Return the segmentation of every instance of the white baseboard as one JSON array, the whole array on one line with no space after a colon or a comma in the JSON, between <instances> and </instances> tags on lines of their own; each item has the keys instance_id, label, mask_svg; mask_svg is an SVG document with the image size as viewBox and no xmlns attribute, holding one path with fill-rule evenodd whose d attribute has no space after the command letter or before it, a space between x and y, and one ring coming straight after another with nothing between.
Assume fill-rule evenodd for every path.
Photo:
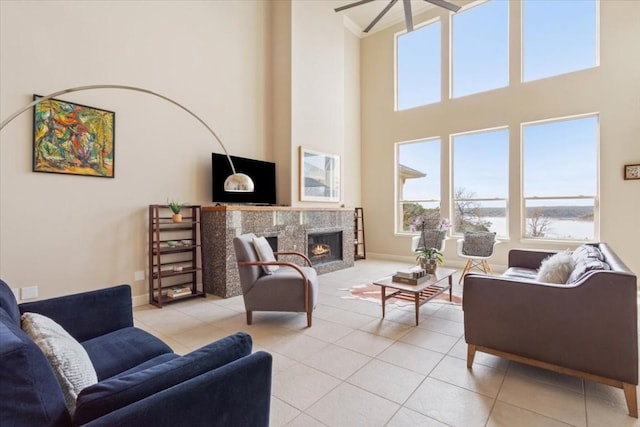
<instances>
[{"instance_id":1,"label":"white baseboard","mask_svg":"<svg viewBox=\"0 0 640 427\"><path fill-rule=\"evenodd\" d=\"M142 295L132 296L132 303L133 307L135 307L149 304L149 295L150 294L146 293Z\"/></svg>"}]
</instances>

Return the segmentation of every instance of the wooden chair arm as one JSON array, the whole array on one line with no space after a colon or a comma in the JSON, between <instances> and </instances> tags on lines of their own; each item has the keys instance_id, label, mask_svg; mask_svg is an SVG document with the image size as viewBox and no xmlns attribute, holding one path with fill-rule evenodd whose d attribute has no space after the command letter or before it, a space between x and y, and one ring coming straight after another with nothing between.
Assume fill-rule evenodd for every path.
<instances>
[{"instance_id":1,"label":"wooden chair arm","mask_svg":"<svg viewBox=\"0 0 640 427\"><path fill-rule=\"evenodd\" d=\"M304 254L299 252L293 251L277 251L279 252L274 252L274 255L278 256L279 255L295 255L304 258L304 259L309 267L313 266L309 258Z\"/></svg>"}]
</instances>

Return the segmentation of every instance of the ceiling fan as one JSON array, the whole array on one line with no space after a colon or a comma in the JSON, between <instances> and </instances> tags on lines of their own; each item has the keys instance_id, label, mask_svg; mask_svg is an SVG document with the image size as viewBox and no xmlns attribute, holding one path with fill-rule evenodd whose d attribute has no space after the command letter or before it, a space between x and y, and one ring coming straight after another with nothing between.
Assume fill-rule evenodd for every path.
<instances>
[{"instance_id":1,"label":"ceiling fan","mask_svg":"<svg viewBox=\"0 0 640 427\"><path fill-rule=\"evenodd\" d=\"M411 7L411 0L402 0L403 2L406 27L408 32L414 31ZM363 31L367 34L389 10L396 4L398 0L391 0L385 7ZM423 0L432 4L449 10L456 13L461 7L444 0ZM375 0L360 0L334 9L336 13L347 9L365 4Z\"/></svg>"}]
</instances>

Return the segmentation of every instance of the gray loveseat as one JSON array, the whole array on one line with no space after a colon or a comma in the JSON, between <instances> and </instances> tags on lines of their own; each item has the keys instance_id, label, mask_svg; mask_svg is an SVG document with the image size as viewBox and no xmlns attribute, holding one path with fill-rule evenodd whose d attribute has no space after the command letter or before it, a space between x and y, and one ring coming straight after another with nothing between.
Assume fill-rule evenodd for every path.
<instances>
[{"instance_id":1,"label":"gray loveseat","mask_svg":"<svg viewBox=\"0 0 640 427\"><path fill-rule=\"evenodd\" d=\"M598 382L623 389L630 415L637 418L638 350L637 307L637 278L606 243L593 243L589 249L597 248L609 269L588 270L582 263L575 266L583 270L573 275L574 282L566 284L544 283L536 280L536 273L543 260L555 253L546 251L511 250L509 254L509 268L502 277L473 274L465 275L463 300L465 339L468 345L467 366L471 369L476 351L492 354L511 360Z\"/></svg>"}]
</instances>

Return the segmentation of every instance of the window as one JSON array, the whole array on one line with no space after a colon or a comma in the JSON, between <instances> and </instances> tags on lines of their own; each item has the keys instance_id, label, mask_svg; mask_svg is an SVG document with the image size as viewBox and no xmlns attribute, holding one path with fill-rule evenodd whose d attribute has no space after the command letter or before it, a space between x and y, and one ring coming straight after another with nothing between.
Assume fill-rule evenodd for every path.
<instances>
[{"instance_id":1,"label":"window","mask_svg":"<svg viewBox=\"0 0 640 427\"><path fill-rule=\"evenodd\" d=\"M502 236L507 236L507 222L506 211L509 179L508 168L508 156L509 134L508 129L499 129L456 135L452 136L453 152L453 202L454 232L461 233L467 231L492 231Z\"/></svg>"},{"instance_id":2,"label":"window","mask_svg":"<svg viewBox=\"0 0 640 427\"><path fill-rule=\"evenodd\" d=\"M508 86L509 80L508 47L508 1L490 1L456 14L452 18L452 94L454 98L498 88Z\"/></svg>"},{"instance_id":3,"label":"window","mask_svg":"<svg viewBox=\"0 0 640 427\"><path fill-rule=\"evenodd\" d=\"M566 240L592 240L595 236L595 213L597 198L597 184L598 116L584 117L523 125L523 189L525 216L524 235L529 238L559 239Z\"/></svg>"},{"instance_id":4,"label":"window","mask_svg":"<svg viewBox=\"0 0 640 427\"><path fill-rule=\"evenodd\" d=\"M396 86L396 100L397 110L403 110L441 101L441 21L436 21L410 32L400 35L396 38L397 53Z\"/></svg>"},{"instance_id":5,"label":"window","mask_svg":"<svg viewBox=\"0 0 640 427\"><path fill-rule=\"evenodd\" d=\"M424 215L434 222L434 227L440 219L440 153L441 147L440 139L430 139L396 144L396 180L398 213L397 218L397 232L410 232L414 231L411 226L412 222L420 215Z\"/></svg>"},{"instance_id":6,"label":"window","mask_svg":"<svg viewBox=\"0 0 640 427\"><path fill-rule=\"evenodd\" d=\"M597 65L597 5L596 0L585 0L575 1L559 0L553 1L523 0L523 27L522 41L523 59L523 81L529 81L589 68Z\"/></svg>"}]
</instances>

